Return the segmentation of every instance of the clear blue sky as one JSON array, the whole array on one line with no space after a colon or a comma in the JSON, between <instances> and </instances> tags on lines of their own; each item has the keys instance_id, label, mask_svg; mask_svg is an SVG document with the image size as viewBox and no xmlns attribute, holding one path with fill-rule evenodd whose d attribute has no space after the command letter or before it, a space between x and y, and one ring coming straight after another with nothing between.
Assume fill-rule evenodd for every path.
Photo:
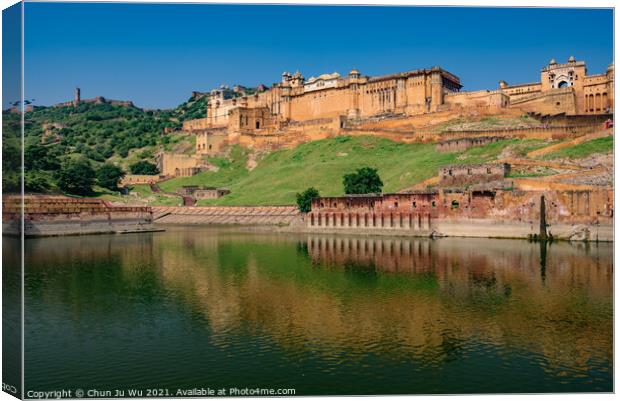
<instances>
[{"instance_id":1,"label":"clear blue sky","mask_svg":"<svg viewBox=\"0 0 620 401\"><path fill-rule=\"evenodd\" d=\"M511 83L538 81L541 68L554 56L561 63L571 55L587 62L589 73L602 73L613 58L613 14L611 9L562 9L371 7L191 5L185 4L85 4L27 3L25 21L26 98L34 98L40 106L72 99L74 86L80 85L84 99L100 95L114 99L133 100L139 107L156 108L174 107L189 97L192 90L207 91L222 84L254 86L260 83L269 85L280 80L281 72L299 70L307 77L327 72L347 73L353 66L368 75L377 75L439 65L460 77L465 90L496 89L501 78Z\"/></svg>"}]
</instances>

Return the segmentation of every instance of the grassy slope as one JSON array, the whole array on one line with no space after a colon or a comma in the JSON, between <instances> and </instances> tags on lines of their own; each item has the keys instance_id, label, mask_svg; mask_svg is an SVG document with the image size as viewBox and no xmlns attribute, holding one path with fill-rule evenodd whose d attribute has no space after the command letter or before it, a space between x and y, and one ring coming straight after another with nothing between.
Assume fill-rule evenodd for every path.
<instances>
[{"instance_id":1,"label":"grassy slope","mask_svg":"<svg viewBox=\"0 0 620 401\"><path fill-rule=\"evenodd\" d=\"M583 158L595 153L600 153L605 154L613 151L613 136L608 136L606 137L598 138L588 141L544 155L544 159L566 158L575 159Z\"/></svg>"},{"instance_id":2,"label":"grassy slope","mask_svg":"<svg viewBox=\"0 0 620 401\"><path fill-rule=\"evenodd\" d=\"M393 142L385 138L370 137L340 137L305 143L293 149L281 150L266 155L251 172L246 169L247 150L236 146L231 153L231 161L220 159L210 159L221 168L218 172L204 172L191 177L173 179L160 184L161 188L167 191L174 191L182 185L198 184L231 188L232 193L216 201L202 201L198 204L242 205L293 204L295 200L295 194L311 186L316 187L322 195L339 195L343 193L342 176L364 166L376 167L385 185L384 192L392 192L405 188L437 174L438 167L448 164L465 163L478 163L495 159L506 145L515 145L531 147L541 145L535 141L507 140L472 149L462 153L436 153L434 144L408 144Z\"/></svg>"}]
</instances>

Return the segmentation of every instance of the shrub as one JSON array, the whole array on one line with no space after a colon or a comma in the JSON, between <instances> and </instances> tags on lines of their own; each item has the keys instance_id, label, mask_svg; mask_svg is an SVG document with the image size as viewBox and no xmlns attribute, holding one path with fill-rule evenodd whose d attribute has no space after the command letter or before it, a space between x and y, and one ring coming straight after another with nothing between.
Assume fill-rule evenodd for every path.
<instances>
[{"instance_id":1,"label":"shrub","mask_svg":"<svg viewBox=\"0 0 620 401\"><path fill-rule=\"evenodd\" d=\"M358 194L379 193L382 191L383 183L378 174L377 169L368 167L362 167L356 171L356 172L344 175L343 180L344 189L346 194Z\"/></svg>"},{"instance_id":2,"label":"shrub","mask_svg":"<svg viewBox=\"0 0 620 401\"><path fill-rule=\"evenodd\" d=\"M320 197L319 191L312 186L301 193L296 193L296 199L299 210L303 213L307 213L311 211L311 202L312 198Z\"/></svg>"},{"instance_id":3,"label":"shrub","mask_svg":"<svg viewBox=\"0 0 620 401\"><path fill-rule=\"evenodd\" d=\"M147 161L140 161L135 163L130 166L130 170L132 174L141 175L154 175L159 174L159 170L156 165Z\"/></svg>"}]
</instances>

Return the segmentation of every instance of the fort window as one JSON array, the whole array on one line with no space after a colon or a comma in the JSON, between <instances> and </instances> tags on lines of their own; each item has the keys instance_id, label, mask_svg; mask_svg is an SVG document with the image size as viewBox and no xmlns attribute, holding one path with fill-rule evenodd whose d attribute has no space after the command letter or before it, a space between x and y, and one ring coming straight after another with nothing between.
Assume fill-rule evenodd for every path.
<instances>
[{"instance_id":1,"label":"fort window","mask_svg":"<svg viewBox=\"0 0 620 401\"><path fill-rule=\"evenodd\" d=\"M397 208L398 208L398 202L394 202L394 207Z\"/></svg>"},{"instance_id":2,"label":"fort window","mask_svg":"<svg viewBox=\"0 0 620 401\"><path fill-rule=\"evenodd\" d=\"M564 88L568 86L568 83L566 81L562 81L558 83L558 88Z\"/></svg>"},{"instance_id":3,"label":"fort window","mask_svg":"<svg viewBox=\"0 0 620 401\"><path fill-rule=\"evenodd\" d=\"M432 207L436 207L436 202L434 201L432 201L431 204Z\"/></svg>"},{"instance_id":4,"label":"fort window","mask_svg":"<svg viewBox=\"0 0 620 401\"><path fill-rule=\"evenodd\" d=\"M256 121L256 129L259 129L260 127L260 122L258 121Z\"/></svg>"},{"instance_id":5,"label":"fort window","mask_svg":"<svg viewBox=\"0 0 620 401\"><path fill-rule=\"evenodd\" d=\"M470 175L472 174L472 170L471 169L467 169L467 174Z\"/></svg>"},{"instance_id":6,"label":"fort window","mask_svg":"<svg viewBox=\"0 0 620 401\"><path fill-rule=\"evenodd\" d=\"M560 106L561 103L560 102L556 102L556 106Z\"/></svg>"},{"instance_id":7,"label":"fort window","mask_svg":"<svg viewBox=\"0 0 620 401\"><path fill-rule=\"evenodd\" d=\"M452 168L451 170L450 168L448 172L451 177L452 175Z\"/></svg>"},{"instance_id":8,"label":"fort window","mask_svg":"<svg viewBox=\"0 0 620 401\"><path fill-rule=\"evenodd\" d=\"M337 203L334 202L333 205L334 208L337 208Z\"/></svg>"},{"instance_id":9,"label":"fort window","mask_svg":"<svg viewBox=\"0 0 620 401\"><path fill-rule=\"evenodd\" d=\"M417 208L417 203L414 201L412 204L413 208Z\"/></svg>"},{"instance_id":10,"label":"fort window","mask_svg":"<svg viewBox=\"0 0 620 401\"><path fill-rule=\"evenodd\" d=\"M487 174L491 174L491 169L489 168L487 168Z\"/></svg>"},{"instance_id":11,"label":"fort window","mask_svg":"<svg viewBox=\"0 0 620 401\"><path fill-rule=\"evenodd\" d=\"M454 209L458 209L459 207L459 202L455 200L454 199L451 203L451 207Z\"/></svg>"}]
</instances>

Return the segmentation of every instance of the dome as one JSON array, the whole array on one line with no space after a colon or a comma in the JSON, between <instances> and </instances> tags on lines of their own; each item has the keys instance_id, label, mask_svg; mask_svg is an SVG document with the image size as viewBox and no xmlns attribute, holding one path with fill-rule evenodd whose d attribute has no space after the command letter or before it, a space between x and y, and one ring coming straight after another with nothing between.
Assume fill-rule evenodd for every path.
<instances>
[{"instance_id":1,"label":"dome","mask_svg":"<svg viewBox=\"0 0 620 401\"><path fill-rule=\"evenodd\" d=\"M349 75L360 75L360 72L356 69L355 68L353 69L349 72Z\"/></svg>"},{"instance_id":2,"label":"dome","mask_svg":"<svg viewBox=\"0 0 620 401\"><path fill-rule=\"evenodd\" d=\"M576 61L574 56L571 55L568 60L569 63L574 62Z\"/></svg>"},{"instance_id":3,"label":"dome","mask_svg":"<svg viewBox=\"0 0 620 401\"><path fill-rule=\"evenodd\" d=\"M554 65L558 63L556 61L555 58L552 58L549 63L549 65Z\"/></svg>"}]
</instances>

